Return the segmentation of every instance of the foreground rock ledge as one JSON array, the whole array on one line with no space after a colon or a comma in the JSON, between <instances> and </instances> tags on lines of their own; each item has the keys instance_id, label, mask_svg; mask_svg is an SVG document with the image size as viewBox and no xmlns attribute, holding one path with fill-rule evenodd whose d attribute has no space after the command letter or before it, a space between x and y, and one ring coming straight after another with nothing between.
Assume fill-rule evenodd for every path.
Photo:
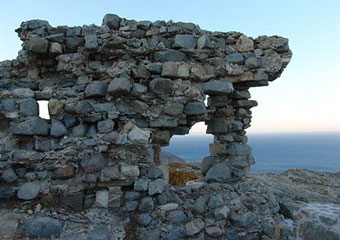
<instances>
[{"instance_id":1,"label":"foreground rock ledge","mask_svg":"<svg viewBox=\"0 0 340 240\"><path fill-rule=\"evenodd\" d=\"M241 238L272 237L272 227L280 221L277 204L265 208L274 210L257 212L252 206L254 200L259 205L271 202L271 198L257 198L246 203L239 200L239 194L246 190L238 187L237 182L245 178L254 159L251 155L251 148L247 144L246 130L250 125L252 115L250 109L258 104L250 98L249 88L263 86L278 78L290 61L292 54L288 46L288 40L279 36L251 38L237 32L208 32L191 23L157 22L128 20L113 14L109 14L104 17L102 26L54 27L44 20L31 20L23 23L16 31L23 42L23 47L15 60L0 62L0 198L4 207L30 205L36 214L45 215L39 210L42 206L48 209L61 208L88 212L80 215L84 225L90 216L96 218L110 209L123 214L110 216L112 225L88 225L89 239L100 233L103 239L126 235L130 238L154 236L169 239L176 239L188 236L196 237ZM204 121L208 127L207 132L214 135L214 143L210 145L210 155L203 160L201 182L187 187L173 187L168 185L169 173L166 164L162 164L159 158L161 147L168 145L172 135L185 135L195 123ZM64 218L60 219L52 212L47 221L29 219L20 225L18 234L39 237L29 226L37 226L47 231L40 237L61 236ZM40 118L38 104L42 100L48 101L49 119ZM170 203L179 205L177 209L166 211L159 208ZM118 225L114 221L131 224ZM46 222L47 228L39 225ZM269 223L262 226L261 222Z\"/></svg>"}]
</instances>

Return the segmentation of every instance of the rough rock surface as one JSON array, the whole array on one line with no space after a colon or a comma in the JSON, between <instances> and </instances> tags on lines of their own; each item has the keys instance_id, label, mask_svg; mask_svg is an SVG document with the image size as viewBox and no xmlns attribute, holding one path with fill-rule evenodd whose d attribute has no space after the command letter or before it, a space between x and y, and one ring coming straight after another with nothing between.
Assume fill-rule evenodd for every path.
<instances>
[{"instance_id":1,"label":"rough rock surface","mask_svg":"<svg viewBox=\"0 0 340 240\"><path fill-rule=\"evenodd\" d=\"M266 86L281 75L292 57L287 38L262 36L254 39L237 32L208 32L191 23L156 21L138 21L126 19L113 14L106 14L101 26L89 25L71 27L63 26L54 27L44 20L24 21L16 31L23 44L16 59L0 62L0 195L1 211L14 206L15 212L23 215L20 224L21 234L36 237L36 228L47 237L58 236L62 239L93 239L97 238L136 239L151 236L158 239L199 238L257 239L265 235L272 239L273 227L282 222L277 201L260 186L260 181L248 181L247 176L250 166L254 161L247 143L246 130L250 125L252 115L250 109L258 104L250 98L249 88L260 86ZM214 135L214 142L210 149L215 162L206 166L206 179L183 186L168 186L169 175L168 166L160 161L161 147L168 145L172 135L185 135L196 122L204 122L208 127L207 132ZM40 118L37 109L37 100L48 100L50 120ZM177 209L160 208L169 203ZM12 221L10 225L16 227L16 222Z\"/></svg>"}]
</instances>

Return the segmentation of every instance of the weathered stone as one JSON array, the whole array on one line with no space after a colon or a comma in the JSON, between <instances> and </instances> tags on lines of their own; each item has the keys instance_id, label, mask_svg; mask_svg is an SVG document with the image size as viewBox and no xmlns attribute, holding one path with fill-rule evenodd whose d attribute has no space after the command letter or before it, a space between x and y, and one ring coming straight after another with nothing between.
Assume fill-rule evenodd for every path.
<instances>
[{"instance_id":1,"label":"weathered stone","mask_svg":"<svg viewBox=\"0 0 340 240\"><path fill-rule=\"evenodd\" d=\"M257 220L257 215L253 213L249 212L241 215L239 214L234 214L230 216L230 219L233 225L240 227L247 227L249 226Z\"/></svg>"},{"instance_id":2,"label":"weathered stone","mask_svg":"<svg viewBox=\"0 0 340 240\"><path fill-rule=\"evenodd\" d=\"M84 30L85 47L85 48L90 50L94 50L98 48L97 35L95 30L91 30L87 29L88 30Z\"/></svg>"},{"instance_id":3,"label":"weathered stone","mask_svg":"<svg viewBox=\"0 0 340 240\"><path fill-rule=\"evenodd\" d=\"M26 47L28 51L34 54L38 54L45 55L48 53L48 42L46 39L36 36L34 36L30 38L29 41L26 42Z\"/></svg>"},{"instance_id":4,"label":"weathered stone","mask_svg":"<svg viewBox=\"0 0 340 240\"><path fill-rule=\"evenodd\" d=\"M152 221L152 219L149 214L150 213L143 213L138 215L138 219L139 223L145 226L149 225Z\"/></svg>"},{"instance_id":5,"label":"weathered stone","mask_svg":"<svg viewBox=\"0 0 340 240\"><path fill-rule=\"evenodd\" d=\"M152 134L152 141L153 143L166 144L166 146L169 142L171 135L170 137L170 132L168 131L158 131Z\"/></svg>"},{"instance_id":6,"label":"weathered stone","mask_svg":"<svg viewBox=\"0 0 340 240\"><path fill-rule=\"evenodd\" d=\"M206 210L206 206L205 201L206 203L206 198L204 196L200 196L196 201L195 199L194 206L194 210L201 214L205 212Z\"/></svg>"},{"instance_id":7,"label":"weathered stone","mask_svg":"<svg viewBox=\"0 0 340 240\"><path fill-rule=\"evenodd\" d=\"M134 190L137 191L147 191L148 187L148 184L150 182L146 179L138 178L140 179L136 179L134 185Z\"/></svg>"},{"instance_id":8,"label":"weathered stone","mask_svg":"<svg viewBox=\"0 0 340 240\"><path fill-rule=\"evenodd\" d=\"M224 144L219 143L215 143L213 144L209 144L209 151L211 155L220 154L224 154L226 152L226 148Z\"/></svg>"},{"instance_id":9,"label":"weathered stone","mask_svg":"<svg viewBox=\"0 0 340 240\"><path fill-rule=\"evenodd\" d=\"M178 67L177 63L175 62L166 62L162 64L162 71L161 76L164 77L177 77Z\"/></svg>"},{"instance_id":10,"label":"weathered stone","mask_svg":"<svg viewBox=\"0 0 340 240\"><path fill-rule=\"evenodd\" d=\"M58 120L52 119L51 123L51 127L50 134L52 137L60 137L68 134L67 128L66 128L62 122Z\"/></svg>"},{"instance_id":11,"label":"weathered stone","mask_svg":"<svg viewBox=\"0 0 340 240\"><path fill-rule=\"evenodd\" d=\"M276 52L272 50L268 50L270 51L265 51L265 64L264 68L265 72L274 74L280 71L280 68L281 70L283 66L283 62L279 54Z\"/></svg>"},{"instance_id":12,"label":"weathered stone","mask_svg":"<svg viewBox=\"0 0 340 240\"><path fill-rule=\"evenodd\" d=\"M6 169L3 173L2 172L1 179L4 181L8 183L11 183L16 181L17 180L17 176L13 169L11 168Z\"/></svg>"},{"instance_id":13,"label":"weathered stone","mask_svg":"<svg viewBox=\"0 0 340 240\"><path fill-rule=\"evenodd\" d=\"M39 115L39 109L37 101L35 99L27 98L28 99L23 99L20 103L20 114L24 116L35 116Z\"/></svg>"},{"instance_id":14,"label":"weathered stone","mask_svg":"<svg viewBox=\"0 0 340 240\"><path fill-rule=\"evenodd\" d=\"M129 178L135 179L138 178L138 177L140 173L138 166L128 165L123 165L120 170L122 175L123 176Z\"/></svg>"},{"instance_id":15,"label":"weathered stone","mask_svg":"<svg viewBox=\"0 0 340 240\"><path fill-rule=\"evenodd\" d=\"M250 108L254 107L258 105L256 101L254 100L239 100L235 101L235 107Z\"/></svg>"},{"instance_id":16,"label":"weathered stone","mask_svg":"<svg viewBox=\"0 0 340 240\"><path fill-rule=\"evenodd\" d=\"M77 104L76 111L76 112L80 114L85 115L89 114L93 109L92 104L91 106L90 102L86 101L81 101Z\"/></svg>"},{"instance_id":17,"label":"weathered stone","mask_svg":"<svg viewBox=\"0 0 340 240\"><path fill-rule=\"evenodd\" d=\"M49 217L39 217L31 220L24 221L23 223L19 225L18 230L19 233L24 236L27 235L34 238L45 238L54 236L55 237L59 237L59 236L62 231L63 226L63 222L59 220Z\"/></svg>"},{"instance_id":18,"label":"weathered stone","mask_svg":"<svg viewBox=\"0 0 340 240\"><path fill-rule=\"evenodd\" d=\"M4 187L0 187L0 199L7 199L12 197L15 196L15 191L12 189Z\"/></svg>"},{"instance_id":19,"label":"weathered stone","mask_svg":"<svg viewBox=\"0 0 340 240\"><path fill-rule=\"evenodd\" d=\"M177 122L174 118L166 117L162 117L164 116L160 117L150 121L150 127L175 127L177 126Z\"/></svg>"},{"instance_id":20,"label":"weathered stone","mask_svg":"<svg viewBox=\"0 0 340 240\"><path fill-rule=\"evenodd\" d=\"M168 50L164 50L155 52L154 55L154 60L157 62L168 62L166 61L174 62L187 61L188 59L186 55L182 52L177 50L169 49Z\"/></svg>"},{"instance_id":21,"label":"weathered stone","mask_svg":"<svg viewBox=\"0 0 340 240\"><path fill-rule=\"evenodd\" d=\"M218 194L216 195L212 195L209 200L208 207L214 209L220 207L224 204L222 195Z\"/></svg>"},{"instance_id":22,"label":"weathered stone","mask_svg":"<svg viewBox=\"0 0 340 240\"><path fill-rule=\"evenodd\" d=\"M162 78L155 78L149 83L149 87L152 92L158 95L160 95L171 94L173 89L173 83L170 79Z\"/></svg>"},{"instance_id":23,"label":"weathered stone","mask_svg":"<svg viewBox=\"0 0 340 240\"><path fill-rule=\"evenodd\" d=\"M184 238L186 235L186 229L182 226L180 227L174 228L171 232L165 235L166 239L169 240L175 240Z\"/></svg>"},{"instance_id":24,"label":"weathered stone","mask_svg":"<svg viewBox=\"0 0 340 240\"><path fill-rule=\"evenodd\" d=\"M206 174L211 167L218 162L218 158L214 156L207 156L206 158L205 156L201 163L201 171L203 175L207 175Z\"/></svg>"},{"instance_id":25,"label":"weathered stone","mask_svg":"<svg viewBox=\"0 0 340 240\"><path fill-rule=\"evenodd\" d=\"M138 29L147 30L149 29L151 25L151 21L140 21L137 23L137 27Z\"/></svg>"},{"instance_id":26,"label":"weathered stone","mask_svg":"<svg viewBox=\"0 0 340 240\"><path fill-rule=\"evenodd\" d=\"M189 69L188 65L183 63L184 64L179 64L178 66L177 73L177 77L185 79L189 78L190 74L189 71Z\"/></svg>"},{"instance_id":27,"label":"weathered stone","mask_svg":"<svg viewBox=\"0 0 340 240\"><path fill-rule=\"evenodd\" d=\"M151 179L155 179L160 177L161 175L162 177L162 172L159 168L155 167L151 168L148 170L147 177Z\"/></svg>"},{"instance_id":28,"label":"weathered stone","mask_svg":"<svg viewBox=\"0 0 340 240\"><path fill-rule=\"evenodd\" d=\"M58 168L53 171L52 178L61 179L68 179L73 177L75 173L74 168L75 167L62 167Z\"/></svg>"},{"instance_id":29,"label":"weathered stone","mask_svg":"<svg viewBox=\"0 0 340 240\"><path fill-rule=\"evenodd\" d=\"M227 55L228 56L224 59L228 62L231 63L239 64L243 64L244 63L244 59L243 55L237 52L235 53L234 53Z\"/></svg>"},{"instance_id":30,"label":"weathered stone","mask_svg":"<svg viewBox=\"0 0 340 240\"><path fill-rule=\"evenodd\" d=\"M120 24L120 20L119 16L118 16L114 14L106 14L103 19L102 25L106 25L111 29L115 30L119 29Z\"/></svg>"},{"instance_id":31,"label":"weathered stone","mask_svg":"<svg viewBox=\"0 0 340 240\"><path fill-rule=\"evenodd\" d=\"M115 166L110 166L103 169L102 169L100 174L99 179L101 182L107 182L112 180L119 179L120 175L119 168L116 164Z\"/></svg>"},{"instance_id":32,"label":"weathered stone","mask_svg":"<svg viewBox=\"0 0 340 240\"><path fill-rule=\"evenodd\" d=\"M107 86L108 86L106 82L102 81L93 81L92 83L88 84L86 88L85 89L85 96L88 97L102 97L106 96Z\"/></svg>"},{"instance_id":33,"label":"weathered stone","mask_svg":"<svg viewBox=\"0 0 340 240\"><path fill-rule=\"evenodd\" d=\"M17 228L19 224L20 216L15 214L5 214L7 215L0 216L0 223L1 221L0 229L1 237L4 239L15 239L15 233L17 232Z\"/></svg>"},{"instance_id":34,"label":"weathered stone","mask_svg":"<svg viewBox=\"0 0 340 240\"><path fill-rule=\"evenodd\" d=\"M80 37L67 37L65 41L66 48L67 52L71 53L73 52L77 52L78 48L84 46L84 38Z\"/></svg>"},{"instance_id":35,"label":"weathered stone","mask_svg":"<svg viewBox=\"0 0 340 240\"><path fill-rule=\"evenodd\" d=\"M194 36L193 35L185 34L178 34L180 35L176 35L175 40L175 46L177 47L189 49L195 48L196 44L196 40Z\"/></svg>"},{"instance_id":36,"label":"weathered stone","mask_svg":"<svg viewBox=\"0 0 340 240\"><path fill-rule=\"evenodd\" d=\"M109 191L105 190L97 190L96 193L96 204L98 207L107 208L108 208L109 198Z\"/></svg>"},{"instance_id":37,"label":"weathered stone","mask_svg":"<svg viewBox=\"0 0 340 240\"><path fill-rule=\"evenodd\" d=\"M259 67L259 60L255 57L249 57L251 58L247 58L245 62L245 66L250 69L255 69Z\"/></svg>"},{"instance_id":38,"label":"weathered stone","mask_svg":"<svg viewBox=\"0 0 340 240\"><path fill-rule=\"evenodd\" d=\"M149 183L148 195L152 196L158 193L161 193L169 188L168 183L163 179L157 179Z\"/></svg>"},{"instance_id":39,"label":"weathered stone","mask_svg":"<svg viewBox=\"0 0 340 240\"><path fill-rule=\"evenodd\" d=\"M216 238L222 235L223 233L221 229L217 227L207 227L205 230L208 236Z\"/></svg>"},{"instance_id":40,"label":"weathered stone","mask_svg":"<svg viewBox=\"0 0 340 240\"><path fill-rule=\"evenodd\" d=\"M50 46L50 51L49 49L50 53L56 54L60 54L63 53L62 45L60 43L56 42L52 42Z\"/></svg>"},{"instance_id":41,"label":"weathered stone","mask_svg":"<svg viewBox=\"0 0 340 240\"><path fill-rule=\"evenodd\" d=\"M22 122L11 122L11 125L13 134L20 135L40 135L47 136L49 132L48 123L44 120L38 117L32 117Z\"/></svg>"},{"instance_id":42,"label":"weathered stone","mask_svg":"<svg viewBox=\"0 0 340 240\"><path fill-rule=\"evenodd\" d=\"M149 79L150 77L150 73L145 67L139 66L137 67L132 69L133 76L136 78L145 79Z\"/></svg>"},{"instance_id":43,"label":"weathered stone","mask_svg":"<svg viewBox=\"0 0 340 240\"><path fill-rule=\"evenodd\" d=\"M132 84L130 80L126 78L114 78L110 83L107 90L108 94L112 96L116 96L125 95L129 93L132 87Z\"/></svg>"},{"instance_id":44,"label":"weathered stone","mask_svg":"<svg viewBox=\"0 0 340 240\"><path fill-rule=\"evenodd\" d=\"M209 38L206 34L203 34L197 41L197 47L198 49L207 48L214 48L214 47L211 42Z\"/></svg>"},{"instance_id":45,"label":"weathered stone","mask_svg":"<svg viewBox=\"0 0 340 240\"><path fill-rule=\"evenodd\" d=\"M178 204L174 203L170 203L166 204L159 206L159 209L165 211L165 212L175 210L179 207Z\"/></svg>"},{"instance_id":46,"label":"weathered stone","mask_svg":"<svg viewBox=\"0 0 340 240\"><path fill-rule=\"evenodd\" d=\"M24 98L33 98L35 95L33 91L31 89L27 88L17 88L13 90L13 94L15 97Z\"/></svg>"},{"instance_id":47,"label":"weathered stone","mask_svg":"<svg viewBox=\"0 0 340 240\"><path fill-rule=\"evenodd\" d=\"M233 97L237 99L249 99L251 96L249 92L250 91L245 90L243 91L234 91L233 93Z\"/></svg>"},{"instance_id":48,"label":"weathered stone","mask_svg":"<svg viewBox=\"0 0 340 240\"><path fill-rule=\"evenodd\" d=\"M248 52L254 50L254 43L252 39L248 37L244 36L246 35L241 35L236 42L236 46L238 51L241 52Z\"/></svg>"},{"instance_id":49,"label":"weathered stone","mask_svg":"<svg viewBox=\"0 0 340 240\"><path fill-rule=\"evenodd\" d=\"M81 160L81 165L84 170L89 173L93 173L98 171L104 168L105 164L105 160L103 155L100 153L96 153L95 155L89 156L86 157Z\"/></svg>"},{"instance_id":50,"label":"weathered stone","mask_svg":"<svg viewBox=\"0 0 340 240\"><path fill-rule=\"evenodd\" d=\"M249 145L245 144L240 144L234 143L229 149L228 147L227 153L231 155L235 155L244 154L248 155L251 154L251 147Z\"/></svg>"},{"instance_id":51,"label":"weathered stone","mask_svg":"<svg viewBox=\"0 0 340 240\"><path fill-rule=\"evenodd\" d=\"M12 98L6 98L8 99L3 99L1 102L1 106L3 111L8 112L12 112L16 111L16 100Z\"/></svg>"},{"instance_id":52,"label":"weathered stone","mask_svg":"<svg viewBox=\"0 0 340 240\"><path fill-rule=\"evenodd\" d=\"M226 206L224 204L224 206L216 208L214 211L214 215L215 219L219 220L223 219L227 219L228 216L230 212L230 209Z\"/></svg>"},{"instance_id":53,"label":"weathered stone","mask_svg":"<svg viewBox=\"0 0 340 240\"><path fill-rule=\"evenodd\" d=\"M132 95L139 96L144 94L147 93L147 87L143 85L138 83L134 83L132 89Z\"/></svg>"},{"instance_id":54,"label":"weathered stone","mask_svg":"<svg viewBox=\"0 0 340 240\"><path fill-rule=\"evenodd\" d=\"M27 30L33 30L38 29L45 26L48 27L50 27L49 22L45 20L35 19L31 19L33 20L30 20L26 22L22 23L22 24L26 25Z\"/></svg>"},{"instance_id":55,"label":"weathered stone","mask_svg":"<svg viewBox=\"0 0 340 240\"><path fill-rule=\"evenodd\" d=\"M98 120L97 126L98 132L101 133L107 133L112 131L114 127L114 122L110 119L105 119L107 120L99 121Z\"/></svg>"},{"instance_id":56,"label":"weathered stone","mask_svg":"<svg viewBox=\"0 0 340 240\"><path fill-rule=\"evenodd\" d=\"M200 231L204 229L205 225L204 221L200 220L202 219L197 218L193 220L185 225L186 231L188 236L191 236L195 234L200 232Z\"/></svg>"},{"instance_id":57,"label":"weathered stone","mask_svg":"<svg viewBox=\"0 0 340 240\"><path fill-rule=\"evenodd\" d=\"M35 182L27 182L23 184L22 184L19 189L17 193L17 197L20 199L26 200L30 200L36 198L39 194L41 187L41 186L39 183Z\"/></svg>"},{"instance_id":58,"label":"weathered stone","mask_svg":"<svg viewBox=\"0 0 340 240\"><path fill-rule=\"evenodd\" d=\"M231 83L226 80L214 80L216 81L212 81L205 83L201 84L201 87L205 94L214 95L226 95L233 91L233 87Z\"/></svg>"},{"instance_id":59,"label":"weathered stone","mask_svg":"<svg viewBox=\"0 0 340 240\"><path fill-rule=\"evenodd\" d=\"M87 128L86 124L82 123L80 123L80 124L72 128L72 136L75 137L81 137L85 136L86 132L87 132Z\"/></svg>"},{"instance_id":60,"label":"weathered stone","mask_svg":"<svg viewBox=\"0 0 340 240\"><path fill-rule=\"evenodd\" d=\"M206 107L204 103L202 102L190 102L192 103L187 103L184 107L184 114L189 115L198 115L205 114L206 112Z\"/></svg>"},{"instance_id":61,"label":"weathered stone","mask_svg":"<svg viewBox=\"0 0 340 240\"><path fill-rule=\"evenodd\" d=\"M63 110L64 107L64 103L61 101L55 99L51 99L48 103L49 114L51 115L55 115L59 113Z\"/></svg>"},{"instance_id":62,"label":"weathered stone","mask_svg":"<svg viewBox=\"0 0 340 240\"><path fill-rule=\"evenodd\" d=\"M213 181L222 182L227 181L231 179L231 171L229 167L226 164L222 163L220 164L216 164L211 167L206 174L206 180L209 181Z\"/></svg>"},{"instance_id":63,"label":"weathered stone","mask_svg":"<svg viewBox=\"0 0 340 240\"><path fill-rule=\"evenodd\" d=\"M207 134L208 133L214 133L212 134L219 133L228 133L229 129L228 127L229 123L226 119L222 118L215 118L208 122Z\"/></svg>"},{"instance_id":64,"label":"weathered stone","mask_svg":"<svg viewBox=\"0 0 340 240\"><path fill-rule=\"evenodd\" d=\"M262 70L258 70L254 76L254 80L257 81L268 81L269 79L268 74L266 73Z\"/></svg>"},{"instance_id":65,"label":"weathered stone","mask_svg":"<svg viewBox=\"0 0 340 240\"><path fill-rule=\"evenodd\" d=\"M181 210L173 210L168 213L168 216L172 224L177 224L181 223L185 221L185 215L183 211Z\"/></svg>"},{"instance_id":66,"label":"weathered stone","mask_svg":"<svg viewBox=\"0 0 340 240\"><path fill-rule=\"evenodd\" d=\"M70 208L74 210L78 210L78 211L83 209L84 195L84 193L82 192L77 192L73 193L66 193L59 196L59 200L61 205L65 207Z\"/></svg>"},{"instance_id":67,"label":"weathered stone","mask_svg":"<svg viewBox=\"0 0 340 240\"><path fill-rule=\"evenodd\" d=\"M112 239L112 235L110 231L106 225L101 225L98 227L96 227L88 233L87 240L110 240Z\"/></svg>"},{"instance_id":68,"label":"weathered stone","mask_svg":"<svg viewBox=\"0 0 340 240\"><path fill-rule=\"evenodd\" d=\"M132 129L128 134L128 139L133 142L141 144L143 143L147 143L150 137L151 132L147 130L143 130L138 127L135 124Z\"/></svg>"},{"instance_id":69,"label":"weathered stone","mask_svg":"<svg viewBox=\"0 0 340 240\"><path fill-rule=\"evenodd\" d=\"M152 197L147 197L143 198L139 207L139 211L144 212L149 212L153 211L154 207L154 203Z\"/></svg>"},{"instance_id":70,"label":"weathered stone","mask_svg":"<svg viewBox=\"0 0 340 240\"><path fill-rule=\"evenodd\" d=\"M138 205L138 202L136 201L126 201L125 203L125 207L127 211L131 212L137 209Z\"/></svg>"}]
</instances>

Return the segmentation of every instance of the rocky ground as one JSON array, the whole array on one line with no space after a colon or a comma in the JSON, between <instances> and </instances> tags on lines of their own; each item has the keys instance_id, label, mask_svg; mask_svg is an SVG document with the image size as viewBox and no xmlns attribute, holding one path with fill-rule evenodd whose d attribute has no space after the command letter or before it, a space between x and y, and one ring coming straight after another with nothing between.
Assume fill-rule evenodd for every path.
<instances>
[{"instance_id":1,"label":"rocky ground","mask_svg":"<svg viewBox=\"0 0 340 240\"><path fill-rule=\"evenodd\" d=\"M320 173L308 170L289 170L281 174L276 175L272 174L251 175L237 184L206 183L198 181L189 182L184 186L173 186L171 190L177 193L179 197L176 201L158 207L149 215L130 217L126 214L105 208L93 208L84 212L72 212L62 209L44 208L39 204L33 205L28 202L20 208L8 209L0 209L0 227L1 239L34 239L34 237L44 239L192 239L324 239L340 239L339 229L340 219L340 180L338 175L334 174ZM192 168L197 172L197 165ZM144 227L137 227L141 222Z\"/></svg>"}]
</instances>

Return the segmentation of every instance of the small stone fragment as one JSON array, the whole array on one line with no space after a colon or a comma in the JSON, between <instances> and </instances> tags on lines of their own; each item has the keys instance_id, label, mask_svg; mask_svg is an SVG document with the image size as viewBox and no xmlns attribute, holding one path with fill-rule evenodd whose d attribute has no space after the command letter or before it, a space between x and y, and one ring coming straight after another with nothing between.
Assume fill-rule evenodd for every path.
<instances>
[{"instance_id":1,"label":"small stone fragment","mask_svg":"<svg viewBox=\"0 0 340 240\"><path fill-rule=\"evenodd\" d=\"M195 234L200 232L200 231L204 229L205 225L204 221L200 220L202 219L197 218L193 220L185 225L186 231L188 236L191 236Z\"/></svg>"}]
</instances>

